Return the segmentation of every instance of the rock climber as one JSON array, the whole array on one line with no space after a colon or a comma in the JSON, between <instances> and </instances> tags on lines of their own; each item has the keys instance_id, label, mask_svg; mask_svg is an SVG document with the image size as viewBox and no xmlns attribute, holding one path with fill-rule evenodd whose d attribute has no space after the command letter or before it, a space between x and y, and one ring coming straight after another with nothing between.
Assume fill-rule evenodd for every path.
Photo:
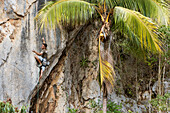
<instances>
[{"instance_id":1,"label":"rock climber","mask_svg":"<svg viewBox=\"0 0 170 113\"><path fill-rule=\"evenodd\" d=\"M45 41L44 36L42 39L43 43L42 41L42 48L41 46L42 51L39 53L34 50L31 52L33 52L37 55L34 56L36 60L37 60L39 65L38 66L40 69L40 73L39 80L40 80L44 71L46 66L47 66L47 45Z\"/></svg>"}]
</instances>

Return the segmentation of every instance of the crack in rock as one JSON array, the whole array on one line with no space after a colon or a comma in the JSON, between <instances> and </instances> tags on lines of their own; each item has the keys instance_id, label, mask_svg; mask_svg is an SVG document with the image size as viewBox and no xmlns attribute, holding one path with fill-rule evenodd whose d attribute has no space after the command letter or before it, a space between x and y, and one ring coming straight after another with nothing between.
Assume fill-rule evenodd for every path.
<instances>
[{"instance_id":1,"label":"crack in rock","mask_svg":"<svg viewBox=\"0 0 170 113\"><path fill-rule=\"evenodd\" d=\"M13 13L18 17L16 18L9 18L5 21L0 22L0 25L2 25L11 20L20 20L20 19L25 17L29 12L30 8L31 10L32 5L36 3L38 0L36 0L32 2L29 6L24 14L25 15L19 14L12 8L13 9Z\"/></svg>"},{"instance_id":2,"label":"crack in rock","mask_svg":"<svg viewBox=\"0 0 170 113\"><path fill-rule=\"evenodd\" d=\"M5 59L3 58L0 59L4 61L2 62L4 63L0 64L0 68L6 63L12 50L12 46L11 46L9 51L10 52L6 53L6 55ZM2 53L2 52L1 51L1 53Z\"/></svg>"}]
</instances>

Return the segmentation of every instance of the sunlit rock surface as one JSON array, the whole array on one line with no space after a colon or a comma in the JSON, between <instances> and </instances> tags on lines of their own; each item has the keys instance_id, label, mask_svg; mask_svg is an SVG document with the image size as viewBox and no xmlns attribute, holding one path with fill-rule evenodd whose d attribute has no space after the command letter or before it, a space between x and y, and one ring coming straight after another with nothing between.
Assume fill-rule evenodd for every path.
<instances>
[{"instance_id":1,"label":"sunlit rock surface","mask_svg":"<svg viewBox=\"0 0 170 113\"><path fill-rule=\"evenodd\" d=\"M34 58L34 53L33 55L32 50L36 50L36 51L40 52L42 40L41 39L43 35L46 39L48 46L48 50L49 58L54 54L57 52L58 48L62 48L60 42L61 44L60 35L60 31L61 30L57 29L54 31L45 30L42 35L41 37L38 33L38 29L34 20L34 18L40 5L43 5L38 2L38 0L25 0L27 1L19 0L4 0L6 1L1 0L0 3L0 14L1 12L0 21L0 100L6 100L7 98L11 98L14 105L20 106L21 105L25 105L29 104L26 101L30 93L34 88L37 85L39 72L39 69L40 68L36 67L36 62ZM64 42L62 42L63 46L64 48Z\"/></svg>"},{"instance_id":2,"label":"sunlit rock surface","mask_svg":"<svg viewBox=\"0 0 170 113\"><path fill-rule=\"evenodd\" d=\"M0 75L0 100L6 100L7 98L11 98L14 105L19 107L22 105L29 105L29 110L34 112L47 113L67 113L69 109L77 109L80 113L84 112L89 113L93 111L89 104L91 100L102 103L102 92L98 83L97 78L99 66L98 65L98 43L96 38L98 33L98 27L101 23L97 21L93 24L83 26L71 31L67 32L61 28L54 30L44 30L40 35L34 18L37 12L41 7L45 0L1 0L0 3ZM150 76L148 72L148 68L141 63L138 67L135 67L135 60L131 57L127 56L123 56L122 68L120 69L115 68L117 76L115 87L115 92L108 95L108 99L118 104L122 103L122 112L126 113L130 110L136 113L143 113L147 112L146 106L140 103L135 100L135 94L131 94L126 90L129 88L133 89L138 88L139 100L148 103L148 89L144 86L148 85L147 77ZM40 51L42 42L41 37L45 37L48 45L48 53L50 65L46 70L39 85L38 83L39 69L36 64L32 50ZM120 59L120 55L116 50L116 45L112 46L114 58L114 63L116 66ZM169 80L164 81L165 92L169 92ZM138 72L138 86L136 86L135 79L136 73L136 69L140 69ZM82 64L83 59L88 59L87 65ZM156 92L156 81L152 88L153 92ZM115 35L112 39L116 39Z\"/></svg>"}]
</instances>

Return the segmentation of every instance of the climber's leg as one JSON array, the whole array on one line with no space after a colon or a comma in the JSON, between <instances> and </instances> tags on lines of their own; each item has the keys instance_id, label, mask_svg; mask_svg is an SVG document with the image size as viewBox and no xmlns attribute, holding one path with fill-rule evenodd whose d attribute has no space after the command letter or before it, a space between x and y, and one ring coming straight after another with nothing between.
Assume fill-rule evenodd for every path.
<instances>
[{"instance_id":1,"label":"climber's leg","mask_svg":"<svg viewBox=\"0 0 170 113\"><path fill-rule=\"evenodd\" d=\"M41 60L42 62L42 57L40 56L34 55L36 56L34 56L36 60L37 60L40 65L42 65Z\"/></svg>"},{"instance_id":2,"label":"climber's leg","mask_svg":"<svg viewBox=\"0 0 170 113\"><path fill-rule=\"evenodd\" d=\"M40 74L39 79L40 80L41 79L43 72L42 68Z\"/></svg>"},{"instance_id":3,"label":"climber's leg","mask_svg":"<svg viewBox=\"0 0 170 113\"><path fill-rule=\"evenodd\" d=\"M40 77L39 75L39 80L40 80L42 76L45 69L45 66L42 66L41 68Z\"/></svg>"}]
</instances>

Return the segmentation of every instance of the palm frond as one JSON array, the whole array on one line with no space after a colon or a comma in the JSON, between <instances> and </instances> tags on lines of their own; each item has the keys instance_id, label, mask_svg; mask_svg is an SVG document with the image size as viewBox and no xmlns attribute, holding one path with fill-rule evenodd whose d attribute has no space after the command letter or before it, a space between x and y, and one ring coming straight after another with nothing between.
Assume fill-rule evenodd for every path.
<instances>
[{"instance_id":1,"label":"palm frond","mask_svg":"<svg viewBox=\"0 0 170 113\"><path fill-rule=\"evenodd\" d=\"M56 25L60 22L64 23L65 24L70 24L75 25L79 23L86 23L92 16L95 10L93 7L93 5L87 2L79 0L60 0L55 2L53 1L47 2L41 10L40 10L35 18L37 20L38 24L42 31L43 27L48 27L48 24L51 24L52 26L52 28L56 28Z\"/></svg>"},{"instance_id":2,"label":"palm frond","mask_svg":"<svg viewBox=\"0 0 170 113\"><path fill-rule=\"evenodd\" d=\"M108 87L108 89L110 84L113 88L114 81L114 77L115 73L113 68L113 64L112 55L108 54L108 52L105 52L101 50L100 45L101 41L100 43L100 37L99 40L99 65L100 75L99 75L101 87L104 81Z\"/></svg>"},{"instance_id":3,"label":"palm frond","mask_svg":"<svg viewBox=\"0 0 170 113\"><path fill-rule=\"evenodd\" d=\"M136 5L136 0L106 0L106 4L109 9L114 8L116 6L121 6L126 8L133 9L135 10L137 6ZM102 1L103 1L104 0L102 0Z\"/></svg>"},{"instance_id":4,"label":"palm frond","mask_svg":"<svg viewBox=\"0 0 170 113\"><path fill-rule=\"evenodd\" d=\"M100 8L104 9L104 4L105 4L108 10L108 11L119 4L116 2L118 0L96 0L95 2L93 1L95 0L91 1L91 3L97 3L99 7L100 6L103 6Z\"/></svg>"},{"instance_id":5,"label":"palm frond","mask_svg":"<svg viewBox=\"0 0 170 113\"><path fill-rule=\"evenodd\" d=\"M166 25L166 27L169 23L169 14L170 10L169 12L170 6L169 7L168 3L164 2L164 0L108 0L109 2L108 6L112 8L116 6L120 6L126 8L137 11L144 15L145 16L152 18L154 21L161 25ZM111 6L110 2L111 3L113 4ZM107 4L107 2L107 0L106 2Z\"/></svg>"},{"instance_id":6,"label":"palm frond","mask_svg":"<svg viewBox=\"0 0 170 113\"><path fill-rule=\"evenodd\" d=\"M115 0L118 1L118 6L125 7L123 8L133 9L133 10L137 9L136 0Z\"/></svg>"},{"instance_id":7,"label":"palm frond","mask_svg":"<svg viewBox=\"0 0 170 113\"><path fill-rule=\"evenodd\" d=\"M115 24L118 25L120 30L125 34L127 34L128 38L132 40L135 40L141 48L148 50L152 52L162 52L163 46L162 42L160 41L158 37L159 37L158 27L155 23L154 24L150 18L144 16L138 12L130 10L125 8L119 7L115 7L114 12L114 14Z\"/></svg>"},{"instance_id":8,"label":"palm frond","mask_svg":"<svg viewBox=\"0 0 170 113\"><path fill-rule=\"evenodd\" d=\"M136 0L136 2L138 6L138 10L144 15L151 18L160 25L166 25L166 27L169 23L169 11L168 7L170 6L167 6L168 4L162 0L161 1L159 0Z\"/></svg>"}]
</instances>

